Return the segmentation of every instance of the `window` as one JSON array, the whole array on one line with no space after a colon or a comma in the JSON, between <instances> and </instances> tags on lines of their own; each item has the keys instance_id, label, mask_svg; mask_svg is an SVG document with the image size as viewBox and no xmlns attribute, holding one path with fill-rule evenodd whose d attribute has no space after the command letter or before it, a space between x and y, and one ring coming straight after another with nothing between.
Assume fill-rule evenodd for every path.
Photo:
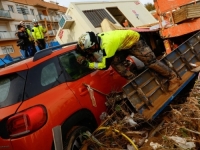
<instances>
[{"instance_id":1,"label":"window","mask_svg":"<svg viewBox=\"0 0 200 150\"><path fill-rule=\"evenodd\" d=\"M0 76L0 108L3 107L5 107L16 103L22 101L23 97L23 93L25 84L25 79L27 72L28 71L22 71L20 72L19 72L2 76Z\"/></svg>"},{"instance_id":2,"label":"window","mask_svg":"<svg viewBox=\"0 0 200 150\"><path fill-rule=\"evenodd\" d=\"M10 11L14 13L14 9L12 5L8 5L9 12Z\"/></svg>"},{"instance_id":3,"label":"window","mask_svg":"<svg viewBox=\"0 0 200 150\"><path fill-rule=\"evenodd\" d=\"M51 63L49 64L42 69L41 78L41 84L42 86L46 86L54 82L55 82L58 77L57 71L54 63Z\"/></svg>"},{"instance_id":4,"label":"window","mask_svg":"<svg viewBox=\"0 0 200 150\"><path fill-rule=\"evenodd\" d=\"M0 80L0 88L1 86L0 91L1 97L0 98L0 102L2 102L6 99L7 99L10 87L10 80L7 78L3 78L5 79Z\"/></svg>"},{"instance_id":5,"label":"window","mask_svg":"<svg viewBox=\"0 0 200 150\"><path fill-rule=\"evenodd\" d=\"M73 52L67 53L59 57L62 67L65 69L68 79L67 80L69 81L76 80L92 72L93 70L90 69L82 66L79 64L78 63L76 58L78 55L74 50Z\"/></svg>"},{"instance_id":6,"label":"window","mask_svg":"<svg viewBox=\"0 0 200 150\"><path fill-rule=\"evenodd\" d=\"M58 59L57 57L50 59L30 69L27 78L25 92L24 99L26 100L37 95L38 95L51 89L66 81L64 74L59 64Z\"/></svg>"},{"instance_id":7,"label":"window","mask_svg":"<svg viewBox=\"0 0 200 150\"><path fill-rule=\"evenodd\" d=\"M34 15L34 9L30 9L31 14Z\"/></svg>"},{"instance_id":8,"label":"window","mask_svg":"<svg viewBox=\"0 0 200 150\"><path fill-rule=\"evenodd\" d=\"M102 23L103 19L107 18L108 20L115 24L116 23L112 18L107 12L106 10L102 9L97 9L95 10L84 10L83 12L89 20L93 25L95 27L100 27L101 25L101 21Z\"/></svg>"},{"instance_id":9,"label":"window","mask_svg":"<svg viewBox=\"0 0 200 150\"><path fill-rule=\"evenodd\" d=\"M2 46L4 47L0 47L1 49L0 50L1 52L0 53L5 54L15 53L14 52L14 50L12 46Z\"/></svg>"},{"instance_id":10,"label":"window","mask_svg":"<svg viewBox=\"0 0 200 150\"><path fill-rule=\"evenodd\" d=\"M29 11L27 6L22 5L18 5L16 6L17 8L17 12L20 14L26 15L29 14Z\"/></svg>"}]
</instances>

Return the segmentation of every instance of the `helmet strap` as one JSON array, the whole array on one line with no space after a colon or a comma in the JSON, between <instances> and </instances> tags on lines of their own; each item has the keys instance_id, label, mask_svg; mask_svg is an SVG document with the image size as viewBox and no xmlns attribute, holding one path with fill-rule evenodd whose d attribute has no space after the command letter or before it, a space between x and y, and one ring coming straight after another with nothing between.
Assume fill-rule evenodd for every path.
<instances>
[{"instance_id":1,"label":"helmet strap","mask_svg":"<svg viewBox=\"0 0 200 150\"><path fill-rule=\"evenodd\" d=\"M96 39L97 42L95 43L99 46L96 48L95 46L96 51L99 51L100 49L101 38L98 36L96 36L97 41Z\"/></svg>"}]
</instances>

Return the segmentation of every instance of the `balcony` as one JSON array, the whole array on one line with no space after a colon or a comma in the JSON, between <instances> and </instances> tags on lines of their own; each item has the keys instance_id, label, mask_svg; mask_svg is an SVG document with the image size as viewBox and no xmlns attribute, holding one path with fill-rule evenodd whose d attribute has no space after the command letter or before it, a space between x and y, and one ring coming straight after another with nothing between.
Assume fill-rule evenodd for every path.
<instances>
[{"instance_id":1,"label":"balcony","mask_svg":"<svg viewBox=\"0 0 200 150\"><path fill-rule=\"evenodd\" d=\"M52 21L55 22L59 22L60 21L60 17L58 17L52 16Z\"/></svg>"},{"instance_id":2,"label":"balcony","mask_svg":"<svg viewBox=\"0 0 200 150\"><path fill-rule=\"evenodd\" d=\"M57 35L58 30L53 30L55 35Z\"/></svg>"},{"instance_id":3,"label":"balcony","mask_svg":"<svg viewBox=\"0 0 200 150\"><path fill-rule=\"evenodd\" d=\"M10 12L10 15L13 21L14 20L19 21L20 20L27 21L31 21L36 18L35 17L35 16L27 14L27 15L16 13Z\"/></svg>"},{"instance_id":4,"label":"balcony","mask_svg":"<svg viewBox=\"0 0 200 150\"><path fill-rule=\"evenodd\" d=\"M0 32L0 40L8 40L17 39L17 37L15 35L16 32L12 31L14 32Z\"/></svg>"},{"instance_id":5,"label":"balcony","mask_svg":"<svg viewBox=\"0 0 200 150\"><path fill-rule=\"evenodd\" d=\"M15 20L11 18L10 11L6 10L0 10L0 18L2 19Z\"/></svg>"},{"instance_id":6,"label":"balcony","mask_svg":"<svg viewBox=\"0 0 200 150\"><path fill-rule=\"evenodd\" d=\"M49 36L56 36L57 32L57 30L49 30L48 33Z\"/></svg>"},{"instance_id":7,"label":"balcony","mask_svg":"<svg viewBox=\"0 0 200 150\"><path fill-rule=\"evenodd\" d=\"M31 15L23 15L23 19L22 20L27 21L31 21L36 18L34 17L36 16Z\"/></svg>"},{"instance_id":8,"label":"balcony","mask_svg":"<svg viewBox=\"0 0 200 150\"><path fill-rule=\"evenodd\" d=\"M51 21L49 16L43 15L37 15L36 17L38 21L44 21L46 17L46 21Z\"/></svg>"},{"instance_id":9,"label":"balcony","mask_svg":"<svg viewBox=\"0 0 200 150\"><path fill-rule=\"evenodd\" d=\"M49 36L54 36L54 34L53 30L49 30L48 33Z\"/></svg>"}]
</instances>

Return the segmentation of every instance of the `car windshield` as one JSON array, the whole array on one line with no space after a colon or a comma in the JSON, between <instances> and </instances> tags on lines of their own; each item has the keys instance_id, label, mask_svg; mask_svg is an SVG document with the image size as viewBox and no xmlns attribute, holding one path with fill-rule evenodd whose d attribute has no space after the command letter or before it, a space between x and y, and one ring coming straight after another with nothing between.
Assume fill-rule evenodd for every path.
<instances>
[{"instance_id":1,"label":"car windshield","mask_svg":"<svg viewBox=\"0 0 200 150\"><path fill-rule=\"evenodd\" d=\"M23 94L25 82L24 76L25 78L26 71L22 71L22 72L15 73L2 76L0 76L0 106L1 108L4 107L14 104L23 100Z\"/></svg>"}]
</instances>

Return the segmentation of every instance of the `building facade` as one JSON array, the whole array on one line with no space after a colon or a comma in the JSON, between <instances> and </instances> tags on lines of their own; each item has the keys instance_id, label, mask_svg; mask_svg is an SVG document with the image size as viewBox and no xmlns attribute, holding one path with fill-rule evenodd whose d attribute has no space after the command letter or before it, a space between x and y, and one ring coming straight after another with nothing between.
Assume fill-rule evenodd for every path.
<instances>
[{"instance_id":1,"label":"building facade","mask_svg":"<svg viewBox=\"0 0 200 150\"><path fill-rule=\"evenodd\" d=\"M15 35L15 34L17 30L17 25L18 25L20 21L24 21L27 28L31 29L33 26L32 20L37 19L40 25L41 25L47 28L46 38L48 42L54 39L59 28L58 23L62 15L66 12L67 8L59 5L57 3L50 1L51 2L46 2L42 0L0 0L0 58L4 57L7 53L11 55L11 57L16 57L21 55L17 46L16 42L18 38Z\"/></svg>"},{"instance_id":2,"label":"building facade","mask_svg":"<svg viewBox=\"0 0 200 150\"><path fill-rule=\"evenodd\" d=\"M61 24L57 35L56 40L61 44L74 41L77 41L78 37L83 33L87 31L95 31L93 32L98 33L102 32L101 23L106 17L112 24L124 27L124 22L127 21L129 25L127 26L132 27L138 27L145 26L150 24L154 24L158 22L145 7L139 0L112 0L110 1L105 1L101 2L97 1L83 2L71 2L69 6L65 15L65 19L60 19L63 20L63 27Z\"/></svg>"}]
</instances>

